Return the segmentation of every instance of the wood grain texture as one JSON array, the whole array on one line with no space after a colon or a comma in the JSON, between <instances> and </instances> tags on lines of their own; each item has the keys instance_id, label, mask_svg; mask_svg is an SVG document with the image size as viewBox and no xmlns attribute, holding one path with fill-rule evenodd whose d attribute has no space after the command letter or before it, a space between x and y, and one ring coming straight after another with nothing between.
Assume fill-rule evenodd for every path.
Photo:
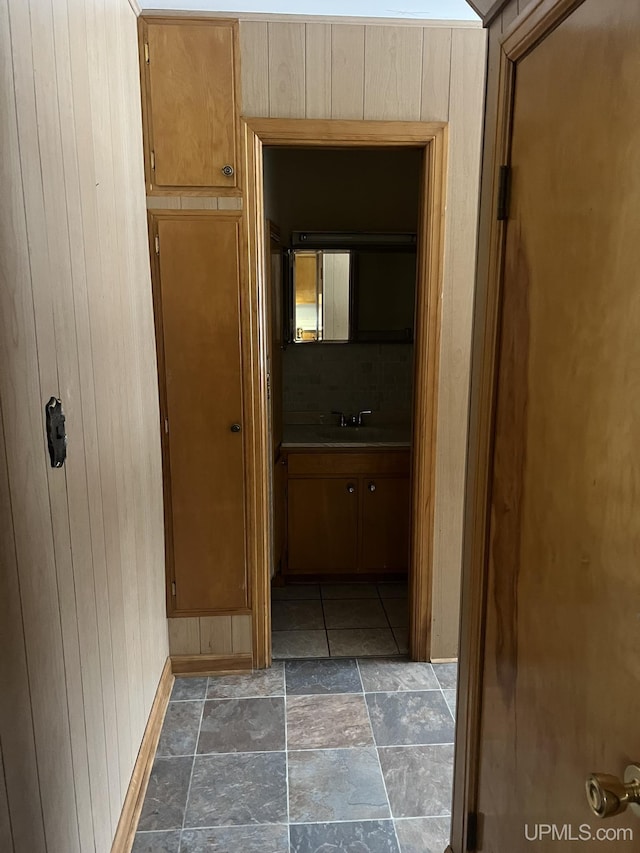
<instances>
[{"instance_id":1,"label":"wood grain texture","mask_svg":"<svg viewBox=\"0 0 640 853\"><path fill-rule=\"evenodd\" d=\"M306 80L305 73L305 24L269 23L269 115L277 117L305 118L305 109Z\"/></svg>"},{"instance_id":2,"label":"wood grain texture","mask_svg":"<svg viewBox=\"0 0 640 853\"><path fill-rule=\"evenodd\" d=\"M240 26L242 83L242 94L241 115L246 116L269 116L269 43L268 22L259 22L241 21Z\"/></svg>"},{"instance_id":3,"label":"wood grain texture","mask_svg":"<svg viewBox=\"0 0 640 853\"><path fill-rule=\"evenodd\" d=\"M212 675L223 675L251 671L252 667L252 654L240 654L218 655L196 654L198 655L171 655L172 672L176 675Z\"/></svg>"},{"instance_id":4,"label":"wood grain texture","mask_svg":"<svg viewBox=\"0 0 640 853\"><path fill-rule=\"evenodd\" d=\"M420 117L422 121L447 121L449 117L449 104L451 69L451 55L452 29L426 28L423 31L422 60L422 79Z\"/></svg>"},{"instance_id":5,"label":"wood grain texture","mask_svg":"<svg viewBox=\"0 0 640 853\"><path fill-rule=\"evenodd\" d=\"M332 84L332 63L331 26L326 24L305 24L305 83L306 109L305 113L307 118L320 118L331 114Z\"/></svg>"},{"instance_id":6,"label":"wood grain texture","mask_svg":"<svg viewBox=\"0 0 640 853\"><path fill-rule=\"evenodd\" d=\"M422 57L422 33L420 29L397 27L367 27L365 33L364 118L370 120L395 120L406 121L419 120L421 115Z\"/></svg>"},{"instance_id":7,"label":"wood grain texture","mask_svg":"<svg viewBox=\"0 0 640 853\"><path fill-rule=\"evenodd\" d=\"M150 291L146 249L135 16L126 0L108 0L104 3L1 0L0 7L0 86L3 207L0 217L2 458L3 596L1 627L3 647L0 736L13 843L17 851L109 850L163 663L168 651L163 603L159 448ZM70 437L67 462L63 471L49 469L43 432L43 406L51 394L62 398Z\"/></svg>"},{"instance_id":8,"label":"wood grain texture","mask_svg":"<svg viewBox=\"0 0 640 853\"><path fill-rule=\"evenodd\" d=\"M365 62L365 26L345 25L332 25L331 34L332 43L331 48L332 76L331 109L330 113L322 117L326 118L355 120L364 118L364 84Z\"/></svg>"}]
</instances>

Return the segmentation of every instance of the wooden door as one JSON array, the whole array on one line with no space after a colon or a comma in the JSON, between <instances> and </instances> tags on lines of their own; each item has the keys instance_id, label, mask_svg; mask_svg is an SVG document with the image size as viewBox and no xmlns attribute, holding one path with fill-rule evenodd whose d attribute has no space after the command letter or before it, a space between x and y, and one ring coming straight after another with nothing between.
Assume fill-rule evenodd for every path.
<instances>
[{"instance_id":1,"label":"wooden door","mask_svg":"<svg viewBox=\"0 0 640 853\"><path fill-rule=\"evenodd\" d=\"M283 292L282 247L280 232L276 225L267 221L266 232L269 237L267 260L267 298L269 339L268 352L268 368L270 380L270 390L271 434L274 459L277 455L282 442L283 426L283 345L284 341L283 324Z\"/></svg>"},{"instance_id":2,"label":"wooden door","mask_svg":"<svg viewBox=\"0 0 640 853\"><path fill-rule=\"evenodd\" d=\"M143 64L143 87L147 96L143 100L150 172L149 185L156 190L173 187L192 188L233 188L238 185L237 170L238 111L236 85L237 24L229 21L195 21L187 19L147 19L142 21L142 36L148 61ZM227 167L231 167L232 173L226 175Z\"/></svg>"},{"instance_id":3,"label":"wooden door","mask_svg":"<svg viewBox=\"0 0 640 853\"><path fill-rule=\"evenodd\" d=\"M288 560L287 573L292 574L355 572L357 568L358 553L358 482L356 478L311 478L307 479L288 479Z\"/></svg>"},{"instance_id":4,"label":"wooden door","mask_svg":"<svg viewBox=\"0 0 640 853\"><path fill-rule=\"evenodd\" d=\"M410 489L408 477L386 478L372 477L362 479L361 571L366 572L407 572L409 561Z\"/></svg>"},{"instance_id":5,"label":"wooden door","mask_svg":"<svg viewBox=\"0 0 640 853\"><path fill-rule=\"evenodd\" d=\"M237 610L248 607L245 559L245 532L243 434L233 426L242 424L241 366L238 262L240 215L213 213L197 215L175 213L154 217L159 241L159 279L156 283L156 311L161 334L160 359L163 416L168 420L164 431L168 542L168 561L176 587L172 610L180 612Z\"/></svg>"},{"instance_id":6,"label":"wooden door","mask_svg":"<svg viewBox=\"0 0 640 853\"><path fill-rule=\"evenodd\" d=\"M640 4L623 0L585 0L519 61L515 69L511 156L512 188L506 238L491 496L478 788L479 848L485 853L582 850L623 852L638 849L640 821L629 811L604 823L590 813L585 796L585 779L592 770L622 775L626 766L640 757L640 733L637 723L640 664L637 652L640 592L640 296L639 286L640 126L638 103ZM609 830L609 841L587 840L571 846L568 831L577 836L583 826L585 834Z\"/></svg>"}]
</instances>

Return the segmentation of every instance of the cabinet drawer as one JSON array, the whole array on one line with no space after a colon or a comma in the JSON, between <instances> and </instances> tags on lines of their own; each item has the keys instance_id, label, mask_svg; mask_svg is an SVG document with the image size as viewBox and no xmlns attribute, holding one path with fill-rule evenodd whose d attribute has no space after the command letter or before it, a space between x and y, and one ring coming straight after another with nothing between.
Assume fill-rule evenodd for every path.
<instances>
[{"instance_id":1,"label":"cabinet drawer","mask_svg":"<svg viewBox=\"0 0 640 853\"><path fill-rule=\"evenodd\" d=\"M302 475L335 476L345 475L408 474L410 470L410 450L402 450L398 451L342 453L334 452L308 453L288 452L288 472L290 476Z\"/></svg>"}]
</instances>

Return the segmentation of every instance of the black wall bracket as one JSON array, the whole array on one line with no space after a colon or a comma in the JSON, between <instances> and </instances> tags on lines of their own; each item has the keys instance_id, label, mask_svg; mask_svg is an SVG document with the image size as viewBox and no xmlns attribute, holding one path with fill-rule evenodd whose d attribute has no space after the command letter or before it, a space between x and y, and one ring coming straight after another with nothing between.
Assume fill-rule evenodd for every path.
<instances>
[{"instance_id":1,"label":"black wall bracket","mask_svg":"<svg viewBox=\"0 0 640 853\"><path fill-rule=\"evenodd\" d=\"M45 407L46 427L47 441L51 464L51 467L56 468L62 467L66 458L67 438L65 424L65 416L63 412L61 400L52 396Z\"/></svg>"}]
</instances>

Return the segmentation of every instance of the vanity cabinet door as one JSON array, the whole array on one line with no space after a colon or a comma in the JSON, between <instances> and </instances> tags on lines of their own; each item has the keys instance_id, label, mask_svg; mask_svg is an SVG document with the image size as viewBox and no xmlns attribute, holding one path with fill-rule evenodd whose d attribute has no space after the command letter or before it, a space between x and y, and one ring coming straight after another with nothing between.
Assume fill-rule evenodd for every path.
<instances>
[{"instance_id":1,"label":"vanity cabinet door","mask_svg":"<svg viewBox=\"0 0 640 853\"><path fill-rule=\"evenodd\" d=\"M361 572L407 572L409 563L410 499L410 482L408 477L371 477L362 479L362 509Z\"/></svg>"},{"instance_id":2,"label":"vanity cabinet door","mask_svg":"<svg viewBox=\"0 0 640 853\"><path fill-rule=\"evenodd\" d=\"M238 146L239 132L237 80L238 22L158 18L143 19L140 24L144 127L148 191L157 192L172 188L181 188L186 191L212 188L230 190L238 186Z\"/></svg>"},{"instance_id":3,"label":"vanity cabinet door","mask_svg":"<svg viewBox=\"0 0 640 853\"><path fill-rule=\"evenodd\" d=\"M311 478L307 479L288 479L288 574L323 574L356 571L358 558L358 526L359 484L357 478Z\"/></svg>"}]
</instances>

